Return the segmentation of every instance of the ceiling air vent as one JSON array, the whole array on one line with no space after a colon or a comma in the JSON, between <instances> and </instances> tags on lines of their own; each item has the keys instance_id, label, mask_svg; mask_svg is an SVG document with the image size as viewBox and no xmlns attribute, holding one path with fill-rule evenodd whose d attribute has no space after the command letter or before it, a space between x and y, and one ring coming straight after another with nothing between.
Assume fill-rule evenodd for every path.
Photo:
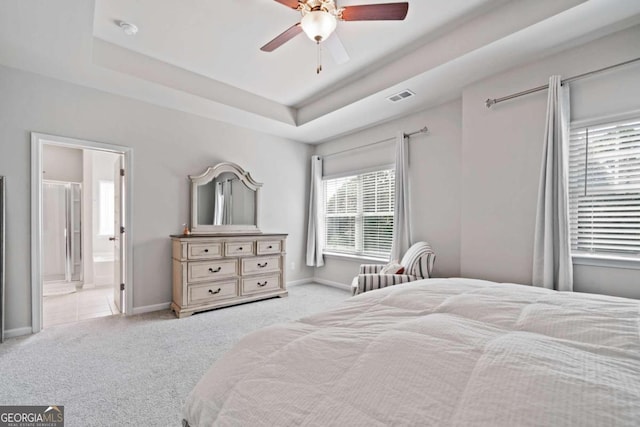
<instances>
[{"instance_id":1,"label":"ceiling air vent","mask_svg":"<svg viewBox=\"0 0 640 427\"><path fill-rule=\"evenodd\" d=\"M415 93L407 89L402 91L387 98L389 100L392 102L396 102L415 96Z\"/></svg>"}]
</instances>

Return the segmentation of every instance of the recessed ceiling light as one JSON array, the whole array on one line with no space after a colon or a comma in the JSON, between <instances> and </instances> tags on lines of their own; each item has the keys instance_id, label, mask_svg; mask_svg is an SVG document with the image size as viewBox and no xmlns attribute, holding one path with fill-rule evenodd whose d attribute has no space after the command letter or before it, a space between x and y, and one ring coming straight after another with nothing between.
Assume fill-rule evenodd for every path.
<instances>
[{"instance_id":1,"label":"recessed ceiling light","mask_svg":"<svg viewBox=\"0 0 640 427\"><path fill-rule=\"evenodd\" d=\"M138 27L136 25L123 21L118 21L117 23L126 35L131 36L135 35L138 31Z\"/></svg>"}]
</instances>

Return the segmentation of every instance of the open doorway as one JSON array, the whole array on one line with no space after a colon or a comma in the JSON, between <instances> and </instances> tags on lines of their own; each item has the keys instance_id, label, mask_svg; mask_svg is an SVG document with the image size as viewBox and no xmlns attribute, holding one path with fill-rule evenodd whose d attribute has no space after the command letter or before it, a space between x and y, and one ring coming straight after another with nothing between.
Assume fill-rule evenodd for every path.
<instances>
[{"instance_id":1,"label":"open doorway","mask_svg":"<svg viewBox=\"0 0 640 427\"><path fill-rule=\"evenodd\" d=\"M125 297L131 292L127 258L131 254L129 237L131 186L126 171L130 168L132 153L129 148L40 134L32 134L33 179L32 187L32 264L34 268L32 280L33 328L36 333L42 328L99 317L131 313L131 300Z\"/></svg>"}]
</instances>

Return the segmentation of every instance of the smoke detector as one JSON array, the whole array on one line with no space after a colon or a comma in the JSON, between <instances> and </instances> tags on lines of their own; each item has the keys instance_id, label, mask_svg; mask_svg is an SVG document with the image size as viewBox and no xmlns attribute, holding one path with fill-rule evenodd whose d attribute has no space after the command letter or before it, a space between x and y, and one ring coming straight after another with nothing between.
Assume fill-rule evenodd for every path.
<instances>
[{"instance_id":1,"label":"smoke detector","mask_svg":"<svg viewBox=\"0 0 640 427\"><path fill-rule=\"evenodd\" d=\"M415 96L415 93L410 90L407 89L402 91L386 98L392 102L396 102Z\"/></svg>"},{"instance_id":2,"label":"smoke detector","mask_svg":"<svg viewBox=\"0 0 640 427\"><path fill-rule=\"evenodd\" d=\"M118 26L121 28L126 35L131 36L135 35L138 31L138 27L135 25L131 23L124 21L117 21Z\"/></svg>"}]
</instances>

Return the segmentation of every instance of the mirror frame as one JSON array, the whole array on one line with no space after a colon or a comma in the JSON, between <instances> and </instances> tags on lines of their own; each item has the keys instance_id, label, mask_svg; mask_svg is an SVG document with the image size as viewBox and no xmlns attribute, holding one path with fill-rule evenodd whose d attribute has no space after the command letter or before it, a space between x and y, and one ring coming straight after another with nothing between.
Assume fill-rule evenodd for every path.
<instances>
[{"instance_id":1,"label":"mirror frame","mask_svg":"<svg viewBox=\"0 0 640 427\"><path fill-rule=\"evenodd\" d=\"M260 205L260 188L263 184L254 180L249 173L236 164L229 162L223 162L212 167L208 167L205 172L199 175L190 175L189 178L191 182L191 235L208 235L230 233L262 233L259 229ZM228 172L232 173L237 176L240 181L255 193L255 212L254 225L221 225L199 224L197 216L198 210L198 186L207 184L220 175Z\"/></svg>"}]
</instances>

